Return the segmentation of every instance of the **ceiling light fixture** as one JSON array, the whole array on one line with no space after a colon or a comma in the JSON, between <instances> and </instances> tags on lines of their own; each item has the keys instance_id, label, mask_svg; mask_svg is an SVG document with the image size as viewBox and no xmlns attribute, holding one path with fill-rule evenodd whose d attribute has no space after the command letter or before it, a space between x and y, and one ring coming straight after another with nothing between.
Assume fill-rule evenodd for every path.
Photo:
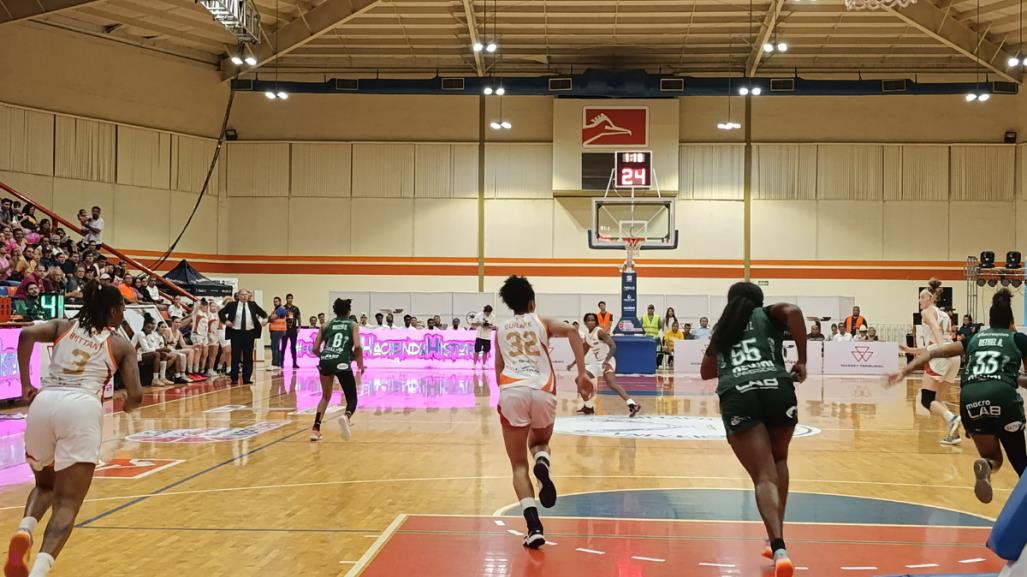
<instances>
[{"instance_id":1,"label":"ceiling light fixture","mask_svg":"<svg viewBox=\"0 0 1027 577\"><path fill-rule=\"evenodd\" d=\"M265 94L266 98L270 100L274 100L277 98L277 94L273 91L269 90L265 92Z\"/></svg>"},{"instance_id":2,"label":"ceiling light fixture","mask_svg":"<svg viewBox=\"0 0 1027 577\"><path fill-rule=\"evenodd\" d=\"M244 62L248 65L253 66L257 64L257 59L252 56L248 56L244 58Z\"/></svg>"},{"instance_id":3,"label":"ceiling light fixture","mask_svg":"<svg viewBox=\"0 0 1027 577\"><path fill-rule=\"evenodd\" d=\"M483 90L483 92L486 96L491 95L492 95L494 91L492 87L490 86L485 86Z\"/></svg>"},{"instance_id":4,"label":"ceiling light fixture","mask_svg":"<svg viewBox=\"0 0 1027 577\"><path fill-rule=\"evenodd\" d=\"M778 42L777 46L776 47L779 52L787 52L789 48L788 44L785 42Z\"/></svg>"},{"instance_id":5,"label":"ceiling light fixture","mask_svg":"<svg viewBox=\"0 0 1027 577\"><path fill-rule=\"evenodd\" d=\"M495 130L497 130L501 129L501 125L497 120L496 122L495 120L490 123L490 127Z\"/></svg>"},{"instance_id":6,"label":"ceiling light fixture","mask_svg":"<svg viewBox=\"0 0 1027 577\"><path fill-rule=\"evenodd\" d=\"M748 95L749 93L749 88L745 86L739 88L739 95L744 96Z\"/></svg>"},{"instance_id":7,"label":"ceiling light fixture","mask_svg":"<svg viewBox=\"0 0 1027 577\"><path fill-rule=\"evenodd\" d=\"M500 86L494 90L495 94L499 96L503 96L505 93L505 88L501 86Z\"/></svg>"},{"instance_id":8,"label":"ceiling light fixture","mask_svg":"<svg viewBox=\"0 0 1027 577\"><path fill-rule=\"evenodd\" d=\"M512 124L508 121L504 120L499 124L505 129L510 129L512 128Z\"/></svg>"},{"instance_id":9,"label":"ceiling light fixture","mask_svg":"<svg viewBox=\"0 0 1027 577\"><path fill-rule=\"evenodd\" d=\"M473 51L476 52L480 52L484 49L484 45L480 42L475 42L472 47Z\"/></svg>"},{"instance_id":10,"label":"ceiling light fixture","mask_svg":"<svg viewBox=\"0 0 1027 577\"><path fill-rule=\"evenodd\" d=\"M277 98L282 100L286 100L289 98L289 94L283 90L279 90L276 94Z\"/></svg>"},{"instance_id":11,"label":"ceiling light fixture","mask_svg":"<svg viewBox=\"0 0 1027 577\"><path fill-rule=\"evenodd\" d=\"M976 61L976 84L975 89L967 93L964 97L966 102L987 102L990 98L990 94L984 91L981 87L981 62L979 52L982 40L982 36L979 24L976 28L977 42L973 55ZM980 0L976 1L976 22L980 23Z\"/></svg>"},{"instance_id":12,"label":"ceiling light fixture","mask_svg":"<svg viewBox=\"0 0 1027 577\"><path fill-rule=\"evenodd\" d=\"M230 59L233 64L237 66L242 65L245 61L237 55L233 55Z\"/></svg>"},{"instance_id":13,"label":"ceiling light fixture","mask_svg":"<svg viewBox=\"0 0 1027 577\"><path fill-rule=\"evenodd\" d=\"M766 52L771 53L775 50L775 46L772 42L767 42L763 44L763 50Z\"/></svg>"},{"instance_id":14,"label":"ceiling light fixture","mask_svg":"<svg viewBox=\"0 0 1027 577\"><path fill-rule=\"evenodd\" d=\"M498 45L494 42L489 42L485 47L485 51L489 53L493 53L497 51Z\"/></svg>"}]
</instances>

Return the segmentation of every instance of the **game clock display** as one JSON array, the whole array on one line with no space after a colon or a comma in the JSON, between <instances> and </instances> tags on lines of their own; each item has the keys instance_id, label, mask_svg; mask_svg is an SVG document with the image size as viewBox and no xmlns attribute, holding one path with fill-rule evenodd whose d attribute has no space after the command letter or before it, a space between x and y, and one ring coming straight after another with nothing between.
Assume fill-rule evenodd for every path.
<instances>
[{"instance_id":1,"label":"game clock display","mask_svg":"<svg viewBox=\"0 0 1027 577\"><path fill-rule=\"evenodd\" d=\"M637 188L646 189L650 188L652 172L651 167L651 151L623 151L616 153L615 171L616 179L615 178L616 188Z\"/></svg>"}]
</instances>

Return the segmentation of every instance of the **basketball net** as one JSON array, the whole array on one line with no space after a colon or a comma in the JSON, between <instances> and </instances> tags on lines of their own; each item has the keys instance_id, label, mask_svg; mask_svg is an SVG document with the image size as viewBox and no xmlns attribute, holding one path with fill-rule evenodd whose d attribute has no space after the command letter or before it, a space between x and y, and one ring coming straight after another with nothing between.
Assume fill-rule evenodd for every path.
<instances>
[{"instance_id":1,"label":"basketball net","mask_svg":"<svg viewBox=\"0 0 1027 577\"><path fill-rule=\"evenodd\" d=\"M622 270L625 272L634 270L634 260L638 255L640 249L645 240L643 237L626 237L622 239L627 252L625 262Z\"/></svg>"}]
</instances>

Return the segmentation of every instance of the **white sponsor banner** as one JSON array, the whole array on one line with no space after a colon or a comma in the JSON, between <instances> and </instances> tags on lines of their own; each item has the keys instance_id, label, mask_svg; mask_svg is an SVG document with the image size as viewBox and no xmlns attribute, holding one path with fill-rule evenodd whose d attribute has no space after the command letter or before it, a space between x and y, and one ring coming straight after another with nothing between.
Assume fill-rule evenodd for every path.
<instances>
[{"instance_id":1,"label":"white sponsor banner","mask_svg":"<svg viewBox=\"0 0 1027 577\"><path fill-rule=\"evenodd\" d=\"M704 340L679 340L675 342L674 363L674 372L678 374L699 374L702 360L710 341ZM807 374L820 374L823 369L823 343L819 342L807 341ZM783 342L786 368L790 369L798 359L797 347L794 341Z\"/></svg>"},{"instance_id":2,"label":"white sponsor banner","mask_svg":"<svg viewBox=\"0 0 1027 577\"><path fill-rule=\"evenodd\" d=\"M898 372L898 344L893 342L857 342L824 342L824 373L835 375L880 375Z\"/></svg>"},{"instance_id":3,"label":"white sponsor banner","mask_svg":"<svg viewBox=\"0 0 1027 577\"><path fill-rule=\"evenodd\" d=\"M558 371L564 371L568 365L574 361L574 359L568 339L564 337L556 337L550 339L550 355L554 368Z\"/></svg>"}]
</instances>

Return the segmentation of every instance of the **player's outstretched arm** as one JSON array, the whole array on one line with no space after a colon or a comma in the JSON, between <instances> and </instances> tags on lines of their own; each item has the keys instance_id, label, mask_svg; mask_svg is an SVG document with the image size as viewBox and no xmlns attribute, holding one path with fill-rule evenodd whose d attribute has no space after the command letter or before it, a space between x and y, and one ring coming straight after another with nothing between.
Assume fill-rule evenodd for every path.
<instances>
[{"instance_id":1,"label":"player's outstretched arm","mask_svg":"<svg viewBox=\"0 0 1027 577\"><path fill-rule=\"evenodd\" d=\"M924 350L920 353L910 362L901 368L899 372L889 375L889 379L892 384L896 383L900 380L905 378L914 371L921 368L935 358L948 358L960 356L964 354L963 342L954 342L940 345L933 345Z\"/></svg>"},{"instance_id":2,"label":"player's outstretched arm","mask_svg":"<svg viewBox=\"0 0 1027 577\"><path fill-rule=\"evenodd\" d=\"M18 361L23 400L31 401L37 391L31 382L30 375L31 358L35 343L52 343L56 341L59 335L67 331L71 325L70 321L62 319L56 319L41 324L25 327L19 332L18 351Z\"/></svg>"},{"instance_id":3,"label":"player's outstretched arm","mask_svg":"<svg viewBox=\"0 0 1027 577\"><path fill-rule=\"evenodd\" d=\"M358 368L359 374L363 375L365 369L364 365L363 352L359 331L359 325L354 322L352 329L353 347L352 352Z\"/></svg>"},{"instance_id":4,"label":"player's outstretched arm","mask_svg":"<svg viewBox=\"0 0 1027 577\"><path fill-rule=\"evenodd\" d=\"M120 335L111 335L110 340L113 354L118 365L118 370L126 390L126 398L122 409L127 413L133 411L142 404L142 390L135 348L129 341Z\"/></svg>"}]
</instances>

